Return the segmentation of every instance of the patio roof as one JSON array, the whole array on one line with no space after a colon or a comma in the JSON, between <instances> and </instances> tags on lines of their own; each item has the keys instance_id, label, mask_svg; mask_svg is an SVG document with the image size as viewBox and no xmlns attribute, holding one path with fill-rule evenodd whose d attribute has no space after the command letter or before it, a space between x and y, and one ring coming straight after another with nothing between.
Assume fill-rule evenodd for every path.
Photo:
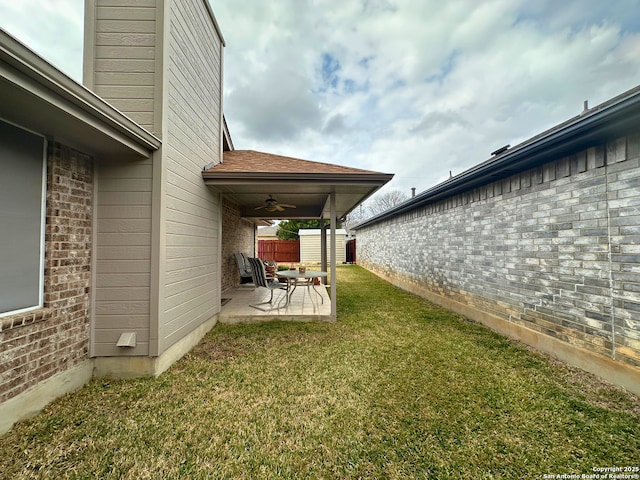
<instances>
[{"instance_id":1,"label":"patio roof","mask_svg":"<svg viewBox=\"0 0 640 480\"><path fill-rule=\"evenodd\" d=\"M258 219L309 219L330 218L330 194L335 193L335 210L336 218L341 219L367 198L393 178L393 174L383 173L337 165L306 160L250 150L224 151L223 162L203 171L202 175L206 185L217 189L230 200L240 206L241 214L244 218ZM280 203L296 205L296 208L288 208L281 212L269 212L264 209L258 209L271 194Z\"/></svg>"}]
</instances>

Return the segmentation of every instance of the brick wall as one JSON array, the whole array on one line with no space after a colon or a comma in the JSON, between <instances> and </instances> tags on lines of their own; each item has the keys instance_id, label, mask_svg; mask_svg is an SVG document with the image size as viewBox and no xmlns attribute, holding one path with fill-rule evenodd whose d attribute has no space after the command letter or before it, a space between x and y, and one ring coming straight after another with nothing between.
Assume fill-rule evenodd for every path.
<instances>
[{"instance_id":1,"label":"brick wall","mask_svg":"<svg viewBox=\"0 0 640 480\"><path fill-rule=\"evenodd\" d=\"M222 280L221 278L222 291L232 288L240 284L240 277L238 268L234 257L234 253L239 252L244 252L251 256L256 254L256 246L255 225L241 218L239 207L227 200L223 200L222 209L222 255L221 268Z\"/></svg>"},{"instance_id":2,"label":"brick wall","mask_svg":"<svg viewBox=\"0 0 640 480\"><path fill-rule=\"evenodd\" d=\"M640 134L615 141L443 200L357 231L358 263L411 290L428 292L560 340L631 366L640 366Z\"/></svg>"},{"instance_id":3,"label":"brick wall","mask_svg":"<svg viewBox=\"0 0 640 480\"><path fill-rule=\"evenodd\" d=\"M92 230L93 165L91 158L62 145L51 142L48 151L46 208L44 295L44 308L0 319L0 403L19 394L40 382L79 364L88 359L90 301Z\"/></svg>"}]
</instances>

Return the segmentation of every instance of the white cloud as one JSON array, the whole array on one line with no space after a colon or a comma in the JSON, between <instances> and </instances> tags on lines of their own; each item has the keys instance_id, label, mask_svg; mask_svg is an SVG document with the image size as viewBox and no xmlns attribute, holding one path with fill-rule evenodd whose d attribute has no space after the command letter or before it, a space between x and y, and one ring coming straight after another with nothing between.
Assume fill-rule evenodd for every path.
<instances>
[{"instance_id":1,"label":"white cloud","mask_svg":"<svg viewBox=\"0 0 640 480\"><path fill-rule=\"evenodd\" d=\"M236 147L254 149L397 174L389 188L423 190L488 158L491 151L506 144L516 144L581 112L584 99L594 106L640 83L640 10L638 0L482 0L420 0L312 0L210 0L227 44L225 51L225 112ZM82 43L82 0L0 0L0 23L6 29L54 63L79 79Z\"/></svg>"},{"instance_id":2,"label":"white cloud","mask_svg":"<svg viewBox=\"0 0 640 480\"><path fill-rule=\"evenodd\" d=\"M16 38L57 67L78 81L82 79L82 62L83 40L84 0L0 0L0 27Z\"/></svg>"},{"instance_id":3,"label":"white cloud","mask_svg":"<svg viewBox=\"0 0 640 480\"><path fill-rule=\"evenodd\" d=\"M601 9L598 2L515 2L511 0L464 1L413 1L345 2L325 0L299 7L299 2L278 1L254 14L245 14L262 2L233 0L212 3L227 40L225 85L230 89L225 110L238 148L268 147L272 151L313 159L396 173L395 186L407 191L412 185L421 190L488 158L491 151L505 144L515 144L578 113L585 98L593 106L635 85L638 78L639 9L623 9L630 3L626 0L614 1L610 8ZM274 112L275 99L260 102L254 95L282 95L285 100ZM260 60L236 70L237 59L249 55ZM243 77L251 79L252 92L246 92ZM262 64L277 67L261 76ZM291 76L288 68L293 68L300 76ZM268 33L259 33L268 24Z\"/></svg>"}]
</instances>

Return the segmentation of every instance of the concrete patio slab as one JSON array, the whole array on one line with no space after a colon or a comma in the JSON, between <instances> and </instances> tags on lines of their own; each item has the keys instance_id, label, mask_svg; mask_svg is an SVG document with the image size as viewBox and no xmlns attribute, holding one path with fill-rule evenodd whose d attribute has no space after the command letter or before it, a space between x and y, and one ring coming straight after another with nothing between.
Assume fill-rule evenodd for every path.
<instances>
[{"instance_id":1,"label":"concrete patio slab","mask_svg":"<svg viewBox=\"0 0 640 480\"><path fill-rule=\"evenodd\" d=\"M270 292L265 288L256 288L251 284L246 284L222 292L223 304L219 317L220 323L251 323L276 320L285 321L336 321L335 317L331 315L331 301L325 285L314 286L319 295L312 289L302 285L298 286L291 296L289 304L285 306L285 290L274 290L273 309L265 311L250 306L269 300ZM271 308L268 304L260 306L266 308Z\"/></svg>"}]
</instances>

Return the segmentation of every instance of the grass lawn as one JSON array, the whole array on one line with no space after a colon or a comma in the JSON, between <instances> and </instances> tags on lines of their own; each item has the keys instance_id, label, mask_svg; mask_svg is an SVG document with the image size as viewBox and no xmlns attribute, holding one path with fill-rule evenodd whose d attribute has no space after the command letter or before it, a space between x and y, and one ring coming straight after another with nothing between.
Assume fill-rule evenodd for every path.
<instances>
[{"instance_id":1,"label":"grass lawn","mask_svg":"<svg viewBox=\"0 0 640 480\"><path fill-rule=\"evenodd\" d=\"M338 269L338 324L271 323L254 325L216 326L194 350L159 378L122 381L100 379L50 405L37 417L19 424L0 439L0 478L116 478L120 479L197 478L382 478L489 479L543 478L547 475L592 474L594 467L640 467L640 400L589 375L554 362L465 319L391 286L357 266Z\"/></svg>"}]
</instances>

